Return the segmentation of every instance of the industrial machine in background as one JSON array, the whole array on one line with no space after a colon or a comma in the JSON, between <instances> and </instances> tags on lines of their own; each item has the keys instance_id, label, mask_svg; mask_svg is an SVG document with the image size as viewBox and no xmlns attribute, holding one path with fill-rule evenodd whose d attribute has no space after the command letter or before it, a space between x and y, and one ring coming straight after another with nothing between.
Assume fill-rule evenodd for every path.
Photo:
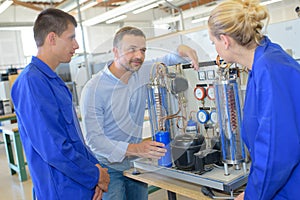
<instances>
[{"instance_id":1,"label":"industrial machine in background","mask_svg":"<svg viewBox=\"0 0 300 200\"><path fill-rule=\"evenodd\" d=\"M207 62L199 64L200 70L196 71L188 64L181 64L173 66L166 66L162 63L157 63L153 65L148 86L148 108L152 135L152 139L161 142L165 143L168 153L159 160L155 160L142 158L134 161L134 167L152 171L153 170L164 175L227 192L233 195L233 191L242 186L247 182L248 172L247 165L246 150L241 138L241 128L243 97L246 82L245 77L245 72L235 65L231 65L221 62L218 56L217 61Z\"/></svg>"},{"instance_id":2,"label":"industrial machine in background","mask_svg":"<svg viewBox=\"0 0 300 200\"><path fill-rule=\"evenodd\" d=\"M13 111L13 105L11 101L11 97L10 93L12 85L17 77L18 76L18 72L16 68L12 68L12 67L5 70L5 73L1 73L0 71L0 115L4 115L11 114Z\"/></svg>"}]
</instances>

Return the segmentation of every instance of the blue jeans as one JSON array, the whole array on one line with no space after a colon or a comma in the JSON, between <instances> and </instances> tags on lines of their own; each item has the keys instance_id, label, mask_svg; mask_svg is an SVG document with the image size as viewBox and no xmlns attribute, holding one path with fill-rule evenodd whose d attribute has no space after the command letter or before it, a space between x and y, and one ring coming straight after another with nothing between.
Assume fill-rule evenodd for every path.
<instances>
[{"instance_id":1,"label":"blue jeans","mask_svg":"<svg viewBox=\"0 0 300 200\"><path fill-rule=\"evenodd\" d=\"M106 167L108 166L102 166L108 168L108 172L110 176L110 183L108 188L108 192L104 193L102 199L105 200L147 200L148 198L148 185L144 183L128 178L124 176L122 171L118 171L112 168Z\"/></svg>"}]
</instances>

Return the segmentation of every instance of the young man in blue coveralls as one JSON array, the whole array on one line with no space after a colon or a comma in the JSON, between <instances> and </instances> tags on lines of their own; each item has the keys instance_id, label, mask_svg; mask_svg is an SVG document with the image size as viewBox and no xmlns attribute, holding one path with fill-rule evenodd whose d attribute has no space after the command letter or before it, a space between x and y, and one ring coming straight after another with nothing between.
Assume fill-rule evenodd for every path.
<instances>
[{"instance_id":1,"label":"young man in blue coveralls","mask_svg":"<svg viewBox=\"0 0 300 200\"><path fill-rule=\"evenodd\" d=\"M72 103L72 97L70 92L63 81L54 71L60 63L68 63L79 46L75 38L75 28L77 24L74 17L60 10L50 8L43 11L38 15L34 25L34 36L38 50L37 56L33 56L31 62L22 72L14 84L11 93L17 117L19 130L21 137L37 199L48 199L52 200L57 199L71 199L73 200L94 199L101 200L103 192L107 192L110 179L106 169L101 167L98 162L94 157L87 149L82 139L82 135L77 116Z\"/></svg>"}]
</instances>

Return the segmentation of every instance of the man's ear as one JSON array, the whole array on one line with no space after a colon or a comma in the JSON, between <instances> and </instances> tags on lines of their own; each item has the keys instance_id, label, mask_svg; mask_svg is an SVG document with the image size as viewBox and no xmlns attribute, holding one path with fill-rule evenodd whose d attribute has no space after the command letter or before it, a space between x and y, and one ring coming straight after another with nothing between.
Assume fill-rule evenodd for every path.
<instances>
[{"instance_id":1,"label":"man's ear","mask_svg":"<svg viewBox=\"0 0 300 200\"><path fill-rule=\"evenodd\" d=\"M56 40L57 36L54 32L50 32L47 36L46 40L48 40L49 44L54 45L56 44Z\"/></svg>"},{"instance_id":2,"label":"man's ear","mask_svg":"<svg viewBox=\"0 0 300 200\"><path fill-rule=\"evenodd\" d=\"M230 40L228 36L223 34L222 35L221 33L220 38L224 45L225 49L228 49L230 45Z\"/></svg>"},{"instance_id":3,"label":"man's ear","mask_svg":"<svg viewBox=\"0 0 300 200\"><path fill-rule=\"evenodd\" d=\"M113 50L112 50L114 54L114 58L118 58L119 56L119 51L117 47L113 47Z\"/></svg>"}]
</instances>

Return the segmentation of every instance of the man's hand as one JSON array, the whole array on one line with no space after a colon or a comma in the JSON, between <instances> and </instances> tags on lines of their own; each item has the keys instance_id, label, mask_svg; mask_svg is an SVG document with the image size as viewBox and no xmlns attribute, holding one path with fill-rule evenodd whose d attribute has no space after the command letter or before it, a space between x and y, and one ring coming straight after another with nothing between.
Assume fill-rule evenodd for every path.
<instances>
[{"instance_id":1,"label":"man's hand","mask_svg":"<svg viewBox=\"0 0 300 200\"><path fill-rule=\"evenodd\" d=\"M109 173L108 175L108 170L107 168L103 168L98 164L96 164L96 166L99 170L100 174L100 176L98 180L98 186L103 192L107 192L108 191L108 187L110 180Z\"/></svg>"},{"instance_id":2,"label":"man's hand","mask_svg":"<svg viewBox=\"0 0 300 200\"><path fill-rule=\"evenodd\" d=\"M129 144L127 149L126 156L135 156L147 158L151 158L158 159L165 155L165 154L167 150L163 147L166 146L162 143L154 141L151 141L147 140L149 141L144 141L140 143L136 144Z\"/></svg>"},{"instance_id":3,"label":"man's hand","mask_svg":"<svg viewBox=\"0 0 300 200\"><path fill-rule=\"evenodd\" d=\"M192 61L192 65L196 71L197 70L199 69L198 57L196 51L190 47L186 45L179 45L177 49L178 54L183 57L187 57Z\"/></svg>"},{"instance_id":4,"label":"man's hand","mask_svg":"<svg viewBox=\"0 0 300 200\"><path fill-rule=\"evenodd\" d=\"M92 200L102 200L103 191L102 191L98 185L95 187L95 192Z\"/></svg>"}]
</instances>

